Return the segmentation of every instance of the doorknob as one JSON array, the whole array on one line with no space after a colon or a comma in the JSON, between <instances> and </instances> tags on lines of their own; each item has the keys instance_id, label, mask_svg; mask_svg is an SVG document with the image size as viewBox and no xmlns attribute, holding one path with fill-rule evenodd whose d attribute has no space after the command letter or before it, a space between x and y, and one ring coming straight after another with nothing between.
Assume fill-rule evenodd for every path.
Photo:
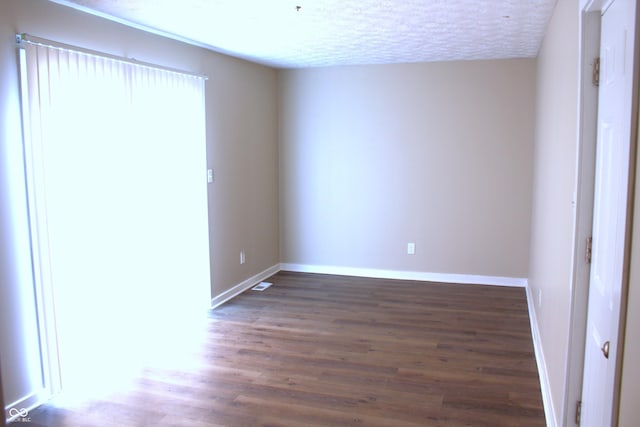
<instances>
[{"instance_id":1,"label":"doorknob","mask_svg":"<svg viewBox=\"0 0 640 427\"><path fill-rule=\"evenodd\" d=\"M601 349L602 352L605 358L607 359L609 358L609 354L610 342L608 341L606 341L603 345Z\"/></svg>"}]
</instances>

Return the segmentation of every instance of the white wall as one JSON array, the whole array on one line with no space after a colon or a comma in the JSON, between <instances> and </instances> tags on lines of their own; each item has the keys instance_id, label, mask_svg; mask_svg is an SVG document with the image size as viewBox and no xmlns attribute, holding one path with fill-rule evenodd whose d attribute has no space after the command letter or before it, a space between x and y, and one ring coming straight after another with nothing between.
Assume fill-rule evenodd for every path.
<instances>
[{"instance_id":1,"label":"white wall","mask_svg":"<svg viewBox=\"0 0 640 427\"><path fill-rule=\"evenodd\" d=\"M578 75L579 69L578 46L578 0L559 0L539 52L537 68L537 91L536 128L533 191L533 208L529 281L534 301L554 411L555 422L559 424L563 405L565 372L569 334L569 321L574 219L573 194L576 182L576 166L578 119Z\"/></svg>"},{"instance_id":2,"label":"white wall","mask_svg":"<svg viewBox=\"0 0 640 427\"><path fill-rule=\"evenodd\" d=\"M283 71L280 75L280 110L281 259L286 263L424 272L516 277L527 277L528 271L535 86L535 60L530 60L483 61L343 67ZM407 255L407 242L416 242L416 256Z\"/></svg>"},{"instance_id":3,"label":"white wall","mask_svg":"<svg viewBox=\"0 0 640 427\"><path fill-rule=\"evenodd\" d=\"M206 90L208 163L216 170L216 180L209 188L209 224L211 240L212 297L279 262L277 123L277 72L272 69L225 56L120 25L58 5L39 0L2 0L0 4L0 318L0 356L5 403L9 405L26 398L40 387L37 335L35 320L22 163L22 154L15 33L24 32L70 44L208 75ZM247 263L241 266L238 259L240 248L247 252Z\"/></svg>"}]
</instances>

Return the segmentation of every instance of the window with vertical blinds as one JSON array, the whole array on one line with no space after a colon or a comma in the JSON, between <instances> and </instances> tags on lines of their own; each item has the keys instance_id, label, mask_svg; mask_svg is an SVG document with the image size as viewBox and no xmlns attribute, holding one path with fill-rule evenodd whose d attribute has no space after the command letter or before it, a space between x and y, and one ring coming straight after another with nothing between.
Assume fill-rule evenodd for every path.
<instances>
[{"instance_id":1,"label":"window with vertical blinds","mask_svg":"<svg viewBox=\"0 0 640 427\"><path fill-rule=\"evenodd\" d=\"M206 180L204 78L40 42L28 41L21 45L22 93L26 166L33 254L41 323L43 363L53 390L80 390L87 396L88 387L127 377L148 361L170 360L176 349L185 349L198 330L197 319L204 316L210 301L210 286Z\"/></svg>"}]
</instances>

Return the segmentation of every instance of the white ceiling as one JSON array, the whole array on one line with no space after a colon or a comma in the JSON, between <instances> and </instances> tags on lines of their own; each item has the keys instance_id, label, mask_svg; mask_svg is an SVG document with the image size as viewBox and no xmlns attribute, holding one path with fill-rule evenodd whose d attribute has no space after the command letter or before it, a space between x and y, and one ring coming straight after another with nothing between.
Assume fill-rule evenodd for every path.
<instances>
[{"instance_id":1,"label":"white ceiling","mask_svg":"<svg viewBox=\"0 0 640 427\"><path fill-rule=\"evenodd\" d=\"M210 49L279 68L368 64L535 57L557 0L270 0L51 0L56 2L131 25L192 42Z\"/></svg>"}]
</instances>

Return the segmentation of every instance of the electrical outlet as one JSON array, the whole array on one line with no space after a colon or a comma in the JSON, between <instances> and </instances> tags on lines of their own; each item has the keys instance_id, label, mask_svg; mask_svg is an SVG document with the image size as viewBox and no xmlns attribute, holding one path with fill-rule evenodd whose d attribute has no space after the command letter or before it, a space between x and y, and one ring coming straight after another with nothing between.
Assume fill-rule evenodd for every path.
<instances>
[{"instance_id":1,"label":"electrical outlet","mask_svg":"<svg viewBox=\"0 0 640 427\"><path fill-rule=\"evenodd\" d=\"M407 246L407 254L412 255L416 254L415 253L415 243L408 243Z\"/></svg>"},{"instance_id":2,"label":"electrical outlet","mask_svg":"<svg viewBox=\"0 0 640 427\"><path fill-rule=\"evenodd\" d=\"M246 260L245 253L243 250L240 253L240 265L245 264Z\"/></svg>"}]
</instances>

